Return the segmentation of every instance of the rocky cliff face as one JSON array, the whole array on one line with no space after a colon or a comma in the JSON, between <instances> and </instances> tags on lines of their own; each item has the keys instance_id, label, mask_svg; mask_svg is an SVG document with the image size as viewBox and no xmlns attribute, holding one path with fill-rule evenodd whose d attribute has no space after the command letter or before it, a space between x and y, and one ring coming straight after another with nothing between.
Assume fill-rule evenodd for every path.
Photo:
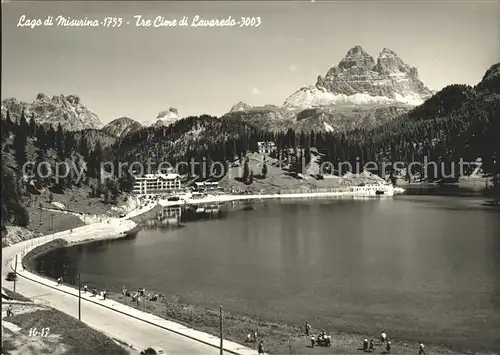
<instances>
[{"instance_id":1,"label":"rocky cliff face","mask_svg":"<svg viewBox=\"0 0 500 355\"><path fill-rule=\"evenodd\" d=\"M360 46L355 46L349 50L344 58L335 66L328 70L324 77L319 76L315 85L302 88L290 96L285 102L285 106L296 108L304 108L320 106L338 103L360 105L368 103L380 103L384 104L401 103L415 106L420 104L433 94L419 79L417 69L408 65L392 50L385 48L381 51L376 61Z\"/></svg>"},{"instance_id":2,"label":"rocky cliff face","mask_svg":"<svg viewBox=\"0 0 500 355\"><path fill-rule=\"evenodd\" d=\"M81 104L80 98L75 95L63 96L65 95L54 96L50 99L46 94L41 93L37 95L36 100L31 103L21 102L14 98L4 99L1 107L3 118L9 110L12 120L18 120L21 116L22 111L24 110L26 119L30 119L33 115L37 123L45 126L52 125L56 130L60 123L65 130L76 131L86 129L96 129L101 128L102 124L97 115Z\"/></svg>"},{"instance_id":3,"label":"rocky cliff face","mask_svg":"<svg viewBox=\"0 0 500 355\"><path fill-rule=\"evenodd\" d=\"M405 63L393 50L385 48L381 51L376 61L360 46L355 46L349 50L344 58L335 66L329 69L324 77L319 76L315 85L302 88L286 99L285 106L303 108L320 106L340 103L347 104L362 105L368 103L379 103L383 104L400 103L414 106L419 105L432 96L432 92L419 80L417 69Z\"/></svg>"},{"instance_id":4,"label":"rocky cliff face","mask_svg":"<svg viewBox=\"0 0 500 355\"><path fill-rule=\"evenodd\" d=\"M114 120L105 125L102 129L102 131L116 137L123 137L130 133L141 129L142 125L138 122L128 117L122 117Z\"/></svg>"},{"instance_id":5,"label":"rocky cliff face","mask_svg":"<svg viewBox=\"0 0 500 355\"><path fill-rule=\"evenodd\" d=\"M355 46L349 50L344 58L335 66L328 70L325 76L319 76L315 85L304 87L298 90L286 99L285 103L281 106L252 107L240 102L233 107L226 117L236 117L257 123L263 127L278 130L292 128L300 130L333 131L379 125L402 114L432 96L432 92L418 79L418 73L417 69L408 65L392 50L384 48L376 60L359 46Z\"/></svg>"}]
</instances>

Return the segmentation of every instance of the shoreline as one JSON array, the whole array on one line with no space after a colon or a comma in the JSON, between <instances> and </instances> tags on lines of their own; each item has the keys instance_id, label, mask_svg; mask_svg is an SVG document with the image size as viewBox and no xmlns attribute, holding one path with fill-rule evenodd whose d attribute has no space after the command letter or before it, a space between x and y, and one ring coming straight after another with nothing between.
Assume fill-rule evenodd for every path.
<instances>
[{"instance_id":1,"label":"shoreline","mask_svg":"<svg viewBox=\"0 0 500 355\"><path fill-rule=\"evenodd\" d=\"M364 199L393 197L404 192L405 190L399 187L395 187L392 194L385 194L381 195L369 194L363 191L340 191L318 192L308 192L283 194L279 193L273 194L251 194L247 195L225 194L208 194L203 198L192 199L189 195L179 195L181 196L179 201L169 201L165 199L159 199L158 204L164 207L172 207L186 205L210 203L218 203L249 200L264 200L297 199L310 199L333 198L341 198Z\"/></svg>"},{"instance_id":2,"label":"shoreline","mask_svg":"<svg viewBox=\"0 0 500 355\"><path fill-rule=\"evenodd\" d=\"M363 337L375 339L376 351L381 348L377 336L360 333L349 333L333 331L328 331L332 336L332 347L321 347L317 346L313 349L309 347L309 337L305 336L303 325L271 321L254 316L224 311L224 324L225 330L224 339L256 349L257 343L253 342L245 342L246 335L257 330L259 341L263 340L268 354L279 354L290 353L290 346L293 354L327 354L364 353L360 348ZM167 297L160 294L157 301L150 301L142 302L139 306L128 297L116 292L108 291L108 299L118 302L122 304L159 317L217 337L219 336L219 310L209 308L205 306L183 303L179 296L173 295ZM81 241L74 244L63 243L60 238L47 249L34 251L26 262L25 270L55 282L55 280L32 269L32 265L27 265L30 261L52 248L66 247L85 242ZM392 340L392 352L398 354L414 354L418 349L418 342L405 340ZM449 345L443 345L424 342L429 353L446 354L471 354L471 351L458 350ZM312 334L317 335L324 329L312 327ZM66 283L64 285L77 289L76 285Z\"/></svg>"},{"instance_id":3,"label":"shoreline","mask_svg":"<svg viewBox=\"0 0 500 355\"><path fill-rule=\"evenodd\" d=\"M264 341L267 349L271 354L289 353L291 349L296 353L332 353L358 352L363 338L367 334L352 332L353 333L331 332L333 346L329 348L316 347L312 349L307 347L309 340L303 333L303 326L295 324L278 323L259 319L254 316L249 316L228 312L225 316L226 331L225 339L241 344L245 344L250 347L255 347L257 343L245 343L247 333L253 333L258 327L258 332ZM163 318L215 336L219 335L219 320L218 310L210 309L204 306L183 303L174 295L167 297L160 295L158 301L148 301L145 308L141 304L138 308L130 299L118 293L108 292L109 298L128 306L133 307ZM107 240L123 238L132 230L137 229L137 224L129 220L131 228L117 235L104 237L88 236L69 241L60 238L56 243L44 243L32 249L22 259L23 266L30 272L52 281L52 279L39 273L29 265L30 261L44 253L55 248L64 247L101 240ZM395 340L392 345L394 353L411 354L418 350L416 341ZM444 354L459 353L449 345L443 345L428 343L427 347L431 352ZM313 329L313 334L319 333L320 329ZM135 219L140 218L142 214L135 214ZM150 212L154 207L143 212ZM69 285L75 289L74 285Z\"/></svg>"}]
</instances>

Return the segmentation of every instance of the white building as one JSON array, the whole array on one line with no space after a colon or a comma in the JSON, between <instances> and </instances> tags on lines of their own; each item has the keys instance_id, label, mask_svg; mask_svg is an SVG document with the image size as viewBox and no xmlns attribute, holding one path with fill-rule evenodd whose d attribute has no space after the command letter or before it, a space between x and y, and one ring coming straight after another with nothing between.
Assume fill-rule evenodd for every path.
<instances>
[{"instance_id":1,"label":"white building","mask_svg":"<svg viewBox=\"0 0 500 355\"><path fill-rule=\"evenodd\" d=\"M167 174L147 174L143 176L135 178L135 182L133 192L137 194L169 194L181 190L181 179L179 175L175 173L171 173Z\"/></svg>"},{"instance_id":2,"label":"white building","mask_svg":"<svg viewBox=\"0 0 500 355\"><path fill-rule=\"evenodd\" d=\"M276 150L276 145L274 142L266 141L259 141L261 142L257 142L258 148L258 150L260 154L269 154L274 151Z\"/></svg>"},{"instance_id":3,"label":"white building","mask_svg":"<svg viewBox=\"0 0 500 355\"><path fill-rule=\"evenodd\" d=\"M199 192L210 191L214 191L219 189L219 183L217 182L211 182L205 181L203 182L195 182L194 184L195 190Z\"/></svg>"}]
</instances>

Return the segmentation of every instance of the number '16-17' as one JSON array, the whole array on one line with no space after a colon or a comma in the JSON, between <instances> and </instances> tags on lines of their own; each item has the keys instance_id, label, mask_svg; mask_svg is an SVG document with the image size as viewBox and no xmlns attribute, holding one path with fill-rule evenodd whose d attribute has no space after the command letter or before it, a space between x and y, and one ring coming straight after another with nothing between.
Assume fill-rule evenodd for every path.
<instances>
[{"instance_id":1,"label":"number '16-17'","mask_svg":"<svg viewBox=\"0 0 500 355\"><path fill-rule=\"evenodd\" d=\"M29 332L29 336L33 336L48 337L50 330L51 329L47 327L39 329L38 330L35 326L34 328L30 328Z\"/></svg>"}]
</instances>

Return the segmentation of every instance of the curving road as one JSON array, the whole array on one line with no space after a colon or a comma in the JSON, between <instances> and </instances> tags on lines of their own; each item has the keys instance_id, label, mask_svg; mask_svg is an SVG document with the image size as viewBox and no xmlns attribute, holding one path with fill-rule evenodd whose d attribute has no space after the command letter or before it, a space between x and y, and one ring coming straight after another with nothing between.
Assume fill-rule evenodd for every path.
<instances>
[{"instance_id":1,"label":"curving road","mask_svg":"<svg viewBox=\"0 0 500 355\"><path fill-rule=\"evenodd\" d=\"M220 343L218 338L157 317L111 300L104 300L100 297L95 298L85 294L82 298L82 321L88 325L139 350L152 346L159 346L165 349L167 354L189 355L200 354L214 355L219 354L219 350L216 346ZM34 298L48 304L52 307L76 318L78 317L78 290L65 286L57 286L55 282L30 273L22 268L21 259L23 253L37 245L42 244L52 239L63 237L68 240L79 241L87 239L105 239L127 230L135 224L131 221L123 219L114 219L107 222L75 228L72 233L68 231L57 233L53 235L22 242L2 249L2 287L13 290L13 282L5 282L5 277L14 267L16 254L18 257L17 271L19 275L15 291L29 298ZM225 340L224 348L231 351L224 354L236 353L241 354L256 354L256 351ZM162 329L159 325L171 330ZM129 313L127 315L119 312Z\"/></svg>"}]
</instances>

